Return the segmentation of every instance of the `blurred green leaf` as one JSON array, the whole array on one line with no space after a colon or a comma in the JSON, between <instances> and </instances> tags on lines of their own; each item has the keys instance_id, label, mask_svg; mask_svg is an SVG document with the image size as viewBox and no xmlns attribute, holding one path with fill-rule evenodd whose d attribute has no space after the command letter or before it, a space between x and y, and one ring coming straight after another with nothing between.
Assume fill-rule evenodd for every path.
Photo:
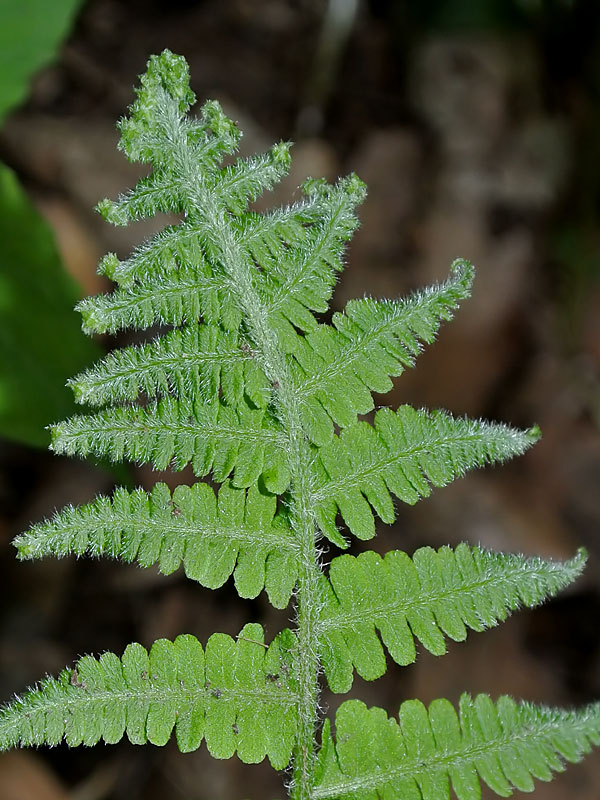
<instances>
[{"instance_id":1,"label":"blurred green leaf","mask_svg":"<svg viewBox=\"0 0 600 800\"><path fill-rule=\"evenodd\" d=\"M72 310L81 293L76 283L64 270L51 229L28 200L12 171L0 163L0 314L2 321L0 325L0 435L34 445L44 446L49 443L49 434L44 429L46 425L71 413L74 405L70 391L65 386L66 379L87 365L100 354L98 347L81 333L79 315Z\"/></svg>"},{"instance_id":2,"label":"blurred green leaf","mask_svg":"<svg viewBox=\"0 0 600 800\"><path fill-rule=\"evenodd\" d=\"M83 0L18 0L0 0L0 125L9 110L22 102L28 94L30 81L37 71L51 61L59 44L71 28L76 13Z\"/></svg>"}]
</instances>

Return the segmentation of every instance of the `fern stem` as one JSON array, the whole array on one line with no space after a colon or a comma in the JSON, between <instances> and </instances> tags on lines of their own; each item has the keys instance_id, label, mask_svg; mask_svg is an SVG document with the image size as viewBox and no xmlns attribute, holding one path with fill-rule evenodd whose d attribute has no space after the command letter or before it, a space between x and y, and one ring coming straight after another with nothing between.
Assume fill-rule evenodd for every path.
<instances>
[{"instance_id":1,"label":"fern stem","mask_svg":"<svg viewBox=\"0 0 600 800\"><path fill-rule=\"evenodd\" d=\"M262 301L254 286L237 240L227 223L221 210L210 204L210 198L203 197L204 213L212 218L208 220L222 254L223 262L243 313L251 344L266 374L274 388L274 401L287 443L287 452L291 478L289 505L291 526L297 539L299 551L299 568L296 596L296 647L292 657L293 670L298 682L298 703L299 733L293 755L292 778L290 789L291 800L310 800L313 790L316 755L316 730L318 722L319 686L318 626L319 622L318 596L321 570L316 542L317 531L312 503L313 494L310 473L311 454L308 441L302 429L298 397L294 390L291 376L276 334L269 322L269 310Z\"/></svg>"},{"instance_id":2,"label":"fern stem","mask_svg":"<svg viewBox=\"0 0 600 800\"><path fill-rule=\"evenodd\" d=\"M273 396L276 412L283 429L291 478L289 497L290 523L297 540L299 552L299 567L296 596L296 647L292 657L293 674L297 677L299 730L293 754L291 800L310 800L313 792L316 742L317 713L319 700L318 607L320 567L316 539L317 530L314 512L312 508L311 457L309 443L302 429L299 403L284 354L275 331L270 323L270 310L262 300L254 284L250 263L244 256L240 241L227 214L210 189L199 178L194 164L189 158L186 135L177 116L164 120L173 148L173 160L184 180L185 191L205 226L220 257L230 290L242 312L250 344L273 387ZM282 166L289 157L286 146L281 144L279 152Z\"/></svg>"},{"instance_id":3,"label":"fern stem","mask_svg":"<svg viewBox=\"0 0 600 800\"><path fill-rule=\"evenodd\" d=\"M315 755L315 737L319 699L318 673L319 669L318 636L319 611L316 599L319 595L319 580L321 572L315 541L316 532L313 514L309 506L310 488L308 477L309 455L307 443L301 434L293 437L295 469L292 473L292 524L299 537L301 551L296 600L297 668L299 679L299 718L300 724L298 744L294 756L291 796L292 800L308 800L312 795L313 774ZM296 416L294 421L297 427L299 417Z\"/></svg>"}]
</instances>

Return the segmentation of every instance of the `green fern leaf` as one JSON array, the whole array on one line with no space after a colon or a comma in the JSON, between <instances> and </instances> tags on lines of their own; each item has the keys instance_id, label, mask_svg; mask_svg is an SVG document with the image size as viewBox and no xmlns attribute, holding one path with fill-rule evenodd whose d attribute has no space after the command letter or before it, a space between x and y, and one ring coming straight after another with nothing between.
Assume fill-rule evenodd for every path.
<instances>
[{"instance_id":1,"label":"green fern leaf","mask_svg":"<svg viewBox=\"0 0 600 800\"><path fill-rule=\"evenodd\" d=\"M120 261L115 253L108 253L100 260L98 272L124 287L131 286L136 282L144 282L152 273L159 273L166 278L169 273L176 272L185 263L204 263L204 237L196 228L190 219L184 219L180 224L167 226L152 237L136 247L129 258Z\"/></svg>"},{"instance_id":2,"label":"green fern leaf","mask_svg":"<svg viewBox=\"0 0 600 800\"><path fill-rule=\"evenodd\" d=\"M352 533L362 540L374 537L375 528L371 506L385 523L393 523L395 516L390 492L406 503L413 504L430 494L431 486L440 487L461 476L469 469L495 461L502 461L525 451L539 438L539 430L519 431L505 425L454 417L441 411L430 412L403 405L395 412L385 408L375 413L374 427L365 422L358 422L344 429L319 451L315 467L315 489L313 497L319 526L327 538L342 547L348 546L334 524L338 510Z\"/></svg>"},{"instance_id":3,"label":"green fern leaf","mask_svg":"<svg viewBox=\"0 0 600 800\"><path fill-rule=\"evenodd\" d=\"M464 694L460 700L458 717L451 703L443 699L433 700L428 710L419 700L409 700L401 704L398 723L379 708L368 709L361 701L353 700L341 704L336 716L336 744L332 739L327 720L323 731L318 783L310 796L315 800L381 800L401 797L405 800L449 800L451 785L458 800L478 800L481 796L479 777L498 795L506 797L512 794L512 787L528 792L534 789L533 777L547 782L555 771L563 771L563 760L576 762L595 745L600 744L600 703L577 712L555 710L524 703L519 704L504 695L495 705L487 695L479 695L474 699Z\"/></svg>"},{"instance_id":4,"label":"green fern leaf","mask_svg":"<svg viewBox=\"0 0 600 800\"><path fill-rule=\"evenodd\" d=\"M181 129L181 133L195 161L204 171L215 172L223 158L234 153L238 146L241 134L236 125L225 116L218 102L210 101L203 104L198 118L186 119L185 115L195 101L195 96L189 86L189 73L185 59L165 51L160 56L151 58L146 72L142 77L140 88L136 88L137 99L130 109L130 116L121 119L118 124L121 134L119 149L123 150L130 161L172 165L179 141L168 135L173 128ZM179 82L164 78L168 70L179 71Z\"/></svg>"},{"instance_id":5,"label":"green fern leaf","mask_svg":"<svg viewBox=\"0 0 600 800\"><path fill-rule=\"evenodd\" d=\"M114 407L89 415L78 415L52 427L52 450L69 455L94 455L107 457L114 461L126 459L140 463L151 463L158 471L170 467L180 470L191 463L195 475L204 476L212 470L215 480L222 483L233 471L233 481L236 486L250 487L262 474L269 491L283 492L289 483L289 474L283 450L284 440L275 420L262 409L254 409L243 403L234 410L217 401L204 403L167 397L144 407Z\"/></svg>"},{"instance_id":6,"label":"green fern leaf","mask_svg":"<svg viewBox=\"0 0 600 800\"><path fill-rule=\"evenodd\" d=\"M444 283L416 293L407 299L396 301L376 301L369 298L349 301L344 314L334 313L332 326L321 325L307 336L294 336L294 375L296 390L302 401L302 419L305 430L317 445L327 444L333 434L333 423L343 426L355 424L357 414L366 414L374 408L371 392L387 393L393 386L390 376L398 376L413 363L421 348L421 342L432 343L442 320L449 320L459 301L469 296L473 277L472 264L458 259L453 265L451 277Z\"/></svg>"},{"instance_id":7,"label":"green fern leaf","mask_svg":"<svg viewBox=\"0 0 600 800\"><path fill-rule=\"evenodd\" d=\"M386 672L386 662L382 641L397 664L406 665L416 660L415 638L434 655L443 655L446 651L445 635L458 642L466 639L468 628L478 631L493 627L522 605L531 607L554 595L578 577L587 561L585 551L581 550L572 560L561 562L491 552L462 543L454 550L445 546L436 551L428 547L417 549L412 559L403 551L390 551L382 558L372 550L355 557L347 555L334 558L330 566L329 581L323 579L320 618L321 658L329 686L336 693L348 692L351 687L354 667L362 678L372 681Z\"/></svg>"},{"instance_id":8,"label":"green fern leaf","mask_svg":"<svg viewBox=\"0 0 600 800\"><path fill-rule=\"evenodd\" d=\"M300 249L307 238L310 227L319 221L317 216L311 214L312 204L305 200L286 207L274 209L264 213L249 212L238 218L231 218L242 248L247 255L251 259L265 271L265 280L267 275L270 284L273 280L271 273L281 273L280 267L292 248ZM272 293L277 286L271 286L268 291Z\"/></svg>"},{"instance_id":9,"label":"green fern leaf","mask_svg":"<svg viewBox=\"0 0 600 800\"><path fill-rule=\"evenodd\" d=\"M272 189L288 172L291 161L289 150L290 143L280 142L265 154L237 160L235 165L225 167L214 184L209 190L213 201L222 203L231 213L239 215L246 211L249 202L256 200L266 190Z\"/></svg>"},{"instance_id":10,"label":"green fern leaf","mask_svg":"<svg viewBox=\"0 0 600 800\"><path fill-rule=\"evenodd\" d=\"M139 180L134 189L119 197L117 201L105 200L98 204L97 209L107 221L115 225L125 226L134 221L156 215L157 213L174 214L183 212L185 207L186 199L179 182L168 171L155 169L150 175Z\"/></svg>"},{"instance_id":11,"label":"green fern leaf","mask_svg":"<svg viewBox=\"0 0 600 800\"><path fill-rule=\"evenodd\" d=\"M240 214L244 212L249 202L254 200L267 189L271 189L289 170L289 145L281 142L264 155L238 160L234 165L223 168L213 180L205 179L205 185L198 191L200 175L197 171L197 164L193 164L195 182L191 182L192 175L186 175L178 165L174 168L155 169L150 176L141 179L132 190L115 201L105 200L98 204L98 210L107 221L115 225L126 225L134 221L153 216L158 213L181 213L193 208L198 214L205 195L210 194L213 204L223 206L230 212ZM200 233L206 232L207 224L201 215L195 221ZM198 194L186 191L186 187L194 184ZM184 130L180 125L178 132L183 135Z\"/></svg>"},{"instance_id":12,"label":"green fern leaf","mask_svg":"<svg viewBox=\"0 0 600 800\"><path fill-rule=\"evenodd\" d=\"M304 186L310 197L305 202L264 215L249 213L230 221L240 253L263 271L263 279L255 286L268 307L275 326L298 325L302 330L316 328L316 321L308 310L326 312L337 274L342 268L343 247L358 224L353 209L364 197L364 185L353 175L332 186L317 181ZM220 252L214 248L210 229L190 202L184 210L191 215L178 226L170 226L136 249L129 259L121 262L111 253L100 263L100 271L121 284L120 288L109 294L85 299L77 306L83 317L84 330L91 333L112 333L127 327L148 327L156 322L176 325L195 322L200 318L213 323L221 322L230 330L236 330L242 320L238 310L233 321L222 318L230 305L235 307L234 292L227 292L227 278L219 267ZM116 203L105 201L100 210L113 221L128 221L129 217L152 212L148 193L142 185L139 207L135 207L136 189ZM221 174L210 191L210 203L218 205L218 186L225 195L224 205L231 207L238 202L231 179ZM249 161L247 171L253 174Z\"/></svg>"},{"instance_id":13,"label":"green fern leaf","mask_svg":"<svg viewBox=\"0 0 600 800\"><path fill-rule=\"evenodd\" d=\"M95 744L102 739L107 743L116 743L126 734L133 744L166 745L174 728L180 751L187 752L197 749L204 738L211 756L229 759L235 752L244 763L258 763L267 756L275 769L283 769L289 761L297 728L295 682L291 676L289 651L294 642L293 634L286 630L267 647L263 644L264 634L261 625L249 624L242 629L237 641L224 634L212 634L204 650L196 638L190 635L181 635L173 642L163 639L155 641L149 653L139 644L129 644L121 659L109 651L98 659L88 656L81 658L74 669L65 669L58 678L50 678L0 710L0 751L16 746L55 745L64 739L71 746Z\"/></svg>"},{"instance_id":14,"label":"green fern leaf","mask_svg":"<svg viewBox=\"0 0 600 800\"><path fill-rule=\"evenodd\" d=\"M226 282L219 283L208 267L204 267L200 257L194 266L183 266L176 274L157 272L151 275L142 283L119 288L111 293L84 299L75 308L82 313L83 329L86 333L115 333L120 330L147 328L155 324L179 326L185 324L195 324L202 318L206 323L221 324L226 330L237 331L241 322L241 313L228 292Z\"/></svg>"},{"instance_id":15,"label":"green fern leaf","mask_svg":"<svg viewBox=\"0 0 600 800\"><path fill-rule=\"evenodd\" d=\"M263 493L254 485L247 492L226 482L222 485L216 498L213 489L205 483L177 487L172 496L166 484L157 483L150 493L117 489L112 500L102 496L90 504L76 508L69 507L15 539L14 543L20 559L35 559L50 555L62 557L72 554L113 557L129 562L136 561L143 567L157 565L162 574L171 574L183 564L187 577L213 589L222 586L233 573L237 592L243 597L254 598L265 588L272 604L279 609L288 604L297 575L297 548L288 521L281 513L276 515L276 496Z\"/></svg>"},{"instance_id":16,"label":"green fern leaf","mask_svg":"<svg viewBox=\"0 0 600 800\"><path fill-rule=\"evenodd\" d=\"M201 325L173 331L149 343L124 348L112 352L103 360L68 382L78 402L96 405L126 401L135 401L142 392L149 398L171 395L180 398L199 398L208 400L218 395L221 389L224 403L233 406L240 404L245 396L257 407L265 408L271 396L271 386L249 348L236 334L226 331L215 325Z\"/></svg>"},{"instance_id":17,"label":"green fern leaf","mask_svg":"<svg viewBox=\"0 0 600 800\"><path fill-rule=\"evenodd\" d=\"M302 187L307 197L306 201L287 210L280 210L266 217L263 223L257 226L258 237L255 233L242 246L256 261L264 271L265 281L257 286L267 306L271 324L287 331L289 336L283 338L284 349L292 350L295 340L285 321L302 330L310 330L316 327L316 319L304 309L321 312L327 311L337 273L342 270L344 247L358 225L354 208L365 199L366 188L356 175L351 175L331 185L324 181L308 180ZM277 239L286 244L282 248ZM298 222L302 227L298 232Z\"/></svg>"}]
</instances>

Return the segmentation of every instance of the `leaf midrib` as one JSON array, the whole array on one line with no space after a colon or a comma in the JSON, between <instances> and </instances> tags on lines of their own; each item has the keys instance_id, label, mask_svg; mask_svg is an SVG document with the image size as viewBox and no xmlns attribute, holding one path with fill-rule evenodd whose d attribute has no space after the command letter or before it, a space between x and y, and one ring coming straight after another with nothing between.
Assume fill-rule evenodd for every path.
<instances>
[{"instance_id":1,"label":"leaf midrib","mask_svg":"<svg viewBox=\"0 0 600 800\"><path fill-rule=\"evenodd\" d=\"M10 722L11 715L7 714L3 720L0 715L0 733L18 726L22 718L54 710L66 710L74 705L79 707L91 704L117 700L124 703L142 700L146 702L187 702L200 699L217 702L238 701L250 703L258 699L266 704L273 703L288 707L297 702L297 695L291 690L263 689L258 687L250 689L236 688L219 688L220 694L218 698L213 694L217 687L193 689L148 686L145 690L127 689L121 690L78 688L81 694L77 696L71 695L52 700L44 696L44 702L34 707L23 706L18 710L14 722ZM4 721L10 723L5 726Z\"/></svg>"},{"instance_id":2,"label":"leaf midrib","mask_svg":"<svg viewBox=\"0 0 600 800\"><path fill-rule=\"evenodd\" d=\"M388 451L389 458L372 463L363 469L356 470L340 479L331 479L314 492L312 500L319 503L330 499L334 499L338 492L349 489L362 489L365 479L374 474L380 475L387 468L396 463L409 460L413 460L420 455L436 451L439 447L446 447L453 444L472 444L476 441L480 442L485 441L485 431L478 431L477 433L467 434L451 435L442 439L423 441L394 455ZM388 449L385 443L381 442L382 446Z\"/></svg>"},{"instance_id":3,"label":"leaf midrib","mask_svg":"<svg viewBox=\"0 0 600 800\"><path fill-rule=\"evenodd\" d=\"M422 585L418 595L412 595L412 601L405 598L395 600L389 603L372 606L363 610L354 612L346 610L338 614L322 620L319 627L321 631L348 627L356 623L370 622L377 627L376 616L385 615L391 613L402 613L406 615L410 610L427 607L435 603L463 595L478 589L501 586L512 582L518 589L518 583L517 579L523 576L524 571L517 567L499 576L494 575L491 579L486 579L484 575L478 580L474 580L459 587L454 587L450 590L436 592L432 590L427 594L422 594ZM540 570L533 569L526 572L529 579L535 578L547 582L549 577ZM512 602L506 602L506 608L514 609ZM485 621L480 619L484 628L490 627ZM549 591L553 593L557 590L551 587ZM522 601L519 595L517 603ZM333 590L337 597L337 593L332 585ZM466 622L461 615L461 621ZM498 618L495 612L494 617Z\"/></svg>"},{"instance_id":4,"label":"leaf midrib","mask_svg":"<svg viewBox=\"0 0 600 800\"><path fill-rule=\"evenodd\" d=\"M113 511L111 515L115 522L115 526L123 530L141 530L143 534L151 526L165 533L161 538L161 544L168 535L183 535L187 541L196 537L201 538L225 538L231 541L237 541L241 544L249 543L269 545L283 547L291 551L297 551L297 546L293 539L270 533L264 528L256 532L256 529L245 529L241 534L239 525L228 530L217 525L205 530L190 522L188 526L173 524L169 525L149 517L130 517ZM87 517L79 520L70 521L72 529L78 523L82 533L91 531L92 535L108 528L113 520L102 521L98 518L90 520L90 525ZM52 539L61 536L61 528L54 531L40 532L32 531L31 536L35 535L36 543L42 539ZM107 546L103 552L110 552L111 548ZM77 537L77 531L68 536ZM85 552L89 552L90 548L86 547ZM182 560L186 559L182 554Z\"/></svg>"}]
</instances>

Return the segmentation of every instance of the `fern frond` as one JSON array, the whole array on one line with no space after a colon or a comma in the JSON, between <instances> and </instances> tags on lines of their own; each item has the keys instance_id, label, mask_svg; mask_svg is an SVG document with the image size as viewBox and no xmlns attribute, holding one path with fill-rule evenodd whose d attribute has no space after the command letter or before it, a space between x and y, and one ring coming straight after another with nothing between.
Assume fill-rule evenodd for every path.
<instances>
[{"instance_id":1,"label":"fern frond","mask_svg":"<svg viewBox=\"0 0 600 800\"><path fill-rule=\"evenodd\" d=\"M458 260L453 264L450 278L445 282L398 301L377 301L369 298L349 301L344 314L334 313L332 325L320 325L317 330L304 336L295 336L294 358L296 391L302 402L302 422L314 444L323 445L331 439L334 423L344 427L356 423L357 414L366 414L374 408L371 392L387 393L393 386L390 376L397 376L413 364L421 349L421 342L430 343L434 340L441 322L450 319L460 300L469 296L473 277L473 267L469 262Z\"/></svg>"},{"instance_id":2,"label":"fern frond","mask_svg":"<svg viewBox=\"0 0 600 800\"><path fill-rule=\"evenodd\" d=\"M220 587L233 574L237 591L242 597L254 598L265 588L272 604L278 608L287 607L298 573L298 548L287 520L282 514L276 514L276 496L263 493L254 485L247 492L226 482L220 487L217 498L211 486L204 483L177 487L172 494L165 484L157 483L149 494L140 489L130 492L119 487L112 498L99 497L92 503L76 508L69 506L49 520L36 525L29 531L15 538L14 543L20 559L36 559L51 555L59 557L70 555L107 556L129 562L135 561L145 568L156 564L162 574L171 574L183 564L186 576L212 589Z\"/></svg>"},{"instance_id":3,"label":"fern frond","mask_svg":"<svg viewBox=\"0 0 600 800\"><path fill-rule=\"evenodd\" d=\"M381 708L368 708L359 700L350 700L341 705L336 714L336 741L334 745L327 720L323 731L318 783L310 796L315 800L374 800L400 797L404 800L450 800L450 786L459 800L478 800L481 796L480 778L499 796L509 797L514 788L528 792L534 789L534 778L545 781L564 768L563 761L576 762L595 745L600 744L600 703L576 712L555 710L526 703L517 703L504 695L494 704L487 695L478 695L475 699L463 694L459 704L459 716L447 699L433 700L428 709L418 700L405 701L400 707L399 722L388 717Z\"/></svg>"},{"instance_id":4,"label":"fern frond","mask_svg":"<svg viewBox=\"0 0 600 800\"><path fill-rule=\"evenodd\" d=\"M233 484L240 487L251 486L262 474L269 491L281 493L289 484L289 472L284 453L285 440L275 420L262 409L255 409L242 402L235 410L217 401L204 403L167 397L144 408L131 406L109 408L90 415L77 415L52 427L52 448L55 452L70 455L92 454L116 461L126 459L139 463L151 463L158 471L170 467L180 471L190 463L196 476L205 476L212 470L215 480L222 483L233 471Z\"/></svg>"},{"instance_id":5,"label":"fern frond","mask_svg":"<svg viewBox=\"0 0 600 800\"><path fill-rule=\"evenodd\" d=\"M230 758L235 752L244 763L258 763L267 756L275 769L284 769L289 760L296 732L296 689L290 669L289 649L293 646L294 636L286 630L267 647L263 644L264 634L261 625L249 624L242 629L237 641L224 634L212 634L204 650L196 638L190 635L180 635L174 642L164 639L156 640L149 653L139 644L129 644L121 659L109 651L96 659L88 655L79 660L74 669L65 669L58 678L47 678L42 683L0 710L0 751L16 746L55 745L64 739L69 746L93 745L102 739L107 743L117 743L126 734L133 744L151 743L160 746L166 744L174 728L179 749L185 753L197 749L205 738L209 752L216 758Z\"/></svg>"},{"instance_id":6,"label":"fern frond","mask_svg":"<svg viewBox=\"0 0 600 800\"><path fill-rule=\"evenodd\" d=\"M322 670L333 692L349 691L355 671L369 681L386 672L386 651L401 666L415 661L417 641L436 656L446 652L446 637L457 641L500 622L521 605L535 606L574 580L584 567L584 550L565 563L493 553L468 546L417 549L412 558L400 551L333 558L326 578L319 539L321 534L344 549L348 545L336 524L339 516L353 535L365 540L375 535L375 513L387 524L395 520L394 497L411 504L475 467L521 454L540 437L537 427L528 431L404 406L376 411L371 424L356 418L373 410L373 392L386 393L470 292L474 269L467 260L455 260L449 280L403 300L353 300L326 325L315 314L327 312L347 243L357 226L356 207L365 197L365 185L353 174L334 183L306 180L300 202L263 214L249 206L290 170L290 144L281 142L262 155L233 159L241 133L216 102L205 103L197 120L185 117L194 99L185 60L167 51L151 58L128 117L120 121L120 147L130 160L150 164L149 174L115 200L102 200L97 209L116 226L167 212L180 218L121 260L112 252L102 259L98 271L117 282L114 291L79 303L86 333L107 333L160 326L157 338L116 350L69 382L77 400L95 409L52 426L52 448L58 453L151 463L157 470L186 467L221 484L218 492L205 482L171 489L159 482L150 492L121 490L79 508L68 507L14 540L20 557L104 555L169 574L182 567L187 577L213 589L233 577L239 595L254 599L264 588L273 606L285 608L294 594L295 631L284 630L267 646L261 625L246 625L237 639L214 633L204 649L192 635L154 642L149 654L140 644L129 645L120 659L114 653L88 657L0 709L0 750L21 745L131 741L164 745L174 731L181 751L196 750L204 738L211 755L254 763L268 757L277 770L290 766L289 790L293 800L449 800L452 788L458 800L480 800L480 778L501 796L532 789L534 776L544 780L600 742L600 703L576 713L462 695L458 714L447 700L403 702L397 721L354 700L341 705L337 713L335 742L325 721L320 752L317 747Z\"/></svg>"},{"instance_id":7,"label":"fern frond","mask_svg":"<svg viewBox=\"0 0 600 800\"><path fill-rule=\"evenodd\" d=\"M313 495L319 526L327 538L342 547L347 545L334 524L338 510L352 533L359 538L368 539L374 536L375 528L371 506L385 523L393 523L395 516L390 492L404 502L411 504L430 494L431 486L440 487L461 476L469 469L495 461L502 461L525 452L539 437L539 430L520 431L505 425L454 417L442 411L427 412L404 405L394 412L386 408L376 411L373 427L365 422L358 422L345 428L327 444L319 449L315 467L315 489Z\"/></svg>"},{"instance_id":8,"label":"fern frond","mask_svg":"<svg viewBox=\"0 0 600 800\"><path fill-rule=\"evenodd\" d=\"M328 580L323 579L319 631L322 663L329 686L335 693L347 692L351 688L354 666L362 679L373 680L386 673L386 661L382 641L396 663L406 665L416 660L415 638L434 655L443 655L446 651L445 635L455 641L466 640L468 628L479 631L495 626L522 605L532 607L553 596L579 576L586 562L586 553L582 550L571 560L563 562L491 552L462 543L454 550L445 546L436 551L428 547L418 549L411 558L403 551L390 551L382 558L372 550L355 557L344 555L332 559Z\"/></svg>"},{"instance_id":9,"label":"fern frond","mask_svg":"<svg viewBox=\"0 0 600 800\"><path fill-rule=\"evenodd\" d=\"M74 393L77 402L98 405L136 400L142 391L148 398L170 395L183 399L187 397L208 400L218 395L221 389L224 404L235 406L242 402L244 393L256 407L266 408L271 395L271 385L247 345L243 348L238 336L215 325L205 324L172 331L154 341L113 351L108 356L68 382Z\"/></svg>"}]
</instances>

